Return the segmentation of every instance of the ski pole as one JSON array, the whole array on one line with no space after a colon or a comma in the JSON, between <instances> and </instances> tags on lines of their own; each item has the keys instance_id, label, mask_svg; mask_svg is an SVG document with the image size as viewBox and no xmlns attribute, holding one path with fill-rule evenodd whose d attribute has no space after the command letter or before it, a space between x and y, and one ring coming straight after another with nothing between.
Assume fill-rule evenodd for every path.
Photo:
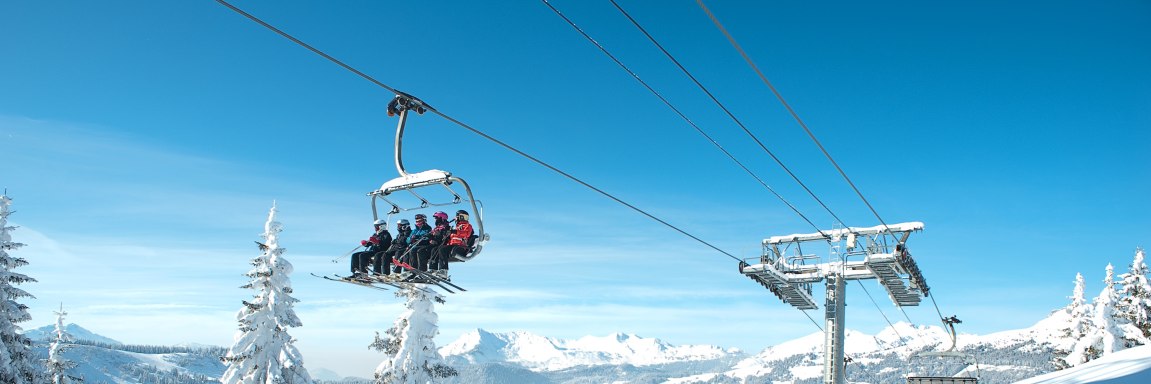
<instances>
[{"instance_id":1,"label":"ski pole","mask_svg":"<svg viewBox=\"0 0 1151 384\"><path fill-rule=\"evenodd\" d=\"M416 249L419 243L427 238L429 236L421 236L410 243L405 251L401 254L393 258L393 264L401 266L407 269L411 270L416 268L412 267L409 263L405 263L399 260L408 256L412 251Z\"/></svg>"},{"instance_id":2,"label":"ski pole","mask_svg":"<svg viewBox=\"0 0 1151 384\"><path fill-rule=\"evenodd\" d=\"M356 251L361 248L365 246L361 245L354 248L353 249L342 256L339 257L331 260L333 263L337 263L342 259L349 256Z\"/></svg>"}]
</instances>

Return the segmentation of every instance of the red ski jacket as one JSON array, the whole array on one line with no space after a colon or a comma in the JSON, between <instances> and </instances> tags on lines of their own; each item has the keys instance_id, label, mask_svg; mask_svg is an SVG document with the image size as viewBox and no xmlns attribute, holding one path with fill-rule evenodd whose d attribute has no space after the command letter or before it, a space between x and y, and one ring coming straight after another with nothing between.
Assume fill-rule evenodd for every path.
<instances>
[{"instance_id":1,"label":"red ski jacket","mask_svg":"<svg viewBox=\"0 0 1151 384\"><path fill-rule=\"evenodd\" d=\"M451 235L449 240L448 245L466 245L473 234L473 228L467 221L461 220L457 220L457 224L455 230Z\"/></svg>"}]
</instances>

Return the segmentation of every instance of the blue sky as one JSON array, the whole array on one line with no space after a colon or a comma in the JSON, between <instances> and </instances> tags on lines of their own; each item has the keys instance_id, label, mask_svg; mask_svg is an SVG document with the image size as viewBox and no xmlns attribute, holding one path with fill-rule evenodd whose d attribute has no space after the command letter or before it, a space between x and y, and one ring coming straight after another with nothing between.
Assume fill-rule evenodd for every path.
<instances>
[{"instance_id":1,"label":"blue sky","mask_svg":"<svg viewBox=\"0 0 1151 384\"><path fill-rule=\"evenodd\" d=\"M30 328L52 323L51 311L63 302L71 321L127 343L231 343L249 261L273 200L278 206L304 327L293 330L308 365L366 376L382 358L366 349L373 331L387 329L403 305L390 295L306 276L346 271L346 262L331 263L371 231L367 193L397 174L392 162L395 119L384 114L391 94L213 2L2 2L0 9L0 183L15 200L15 240L30 244L17 253L32 264L19 270L33 277ZM1151 8L1146 2L967 2L961 5L743 2L711 1L707 4L790 103L887 222L923 221L927 228L909 241L943 313L963 318L962 332L979 333L1026 327L1067 302L1076 272L1086 275L1089 295L1098 294L1107 262L1124 272L1136 249L1148 243L1151 124ZM239 2L235 4L387 84L421 98L444 112L621 198L739 257L755 257L764 237L815 231L540 2ZM453 265L453 279L470 290L439 308L443 344L469 329L522 330L564 339L622 331L679 344L713 344L755 351L818 330L807 318L737 272L735 261L430 113L411 119L404 144L407 169L443 168L467 179L484 205L490 244L473 262ZM694 2L620 2L849 226L873 226L877 220ZM818 225L830 229L836 222L608 2L557 1L553 3ZM855 283L848 288L848 328L874 333L887 324L866 294ZM866 287L891 320L905 319L873 282ZM933 306L905 309L913 323L938 324Z\"/></svg>"}]
</instances>

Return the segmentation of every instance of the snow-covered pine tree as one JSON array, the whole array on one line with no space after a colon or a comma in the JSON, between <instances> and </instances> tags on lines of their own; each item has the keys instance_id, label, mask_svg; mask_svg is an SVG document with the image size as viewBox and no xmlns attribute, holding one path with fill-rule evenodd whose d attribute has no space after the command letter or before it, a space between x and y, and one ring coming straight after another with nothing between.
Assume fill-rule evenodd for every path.
<instances>
[{"instance_id":1,"label":"snow-covered pine tree","mask_svg":"<svg viewBox=\"0 0 1151 384\"><path fill-rule=\"evenodd\" d=\"M1148 267L1145 261L1145 254L1143 248L1137 248L1135 256L1128 273L1120 275L1120 302L1121 316L1127 320L1142 333L1142 339L1128 340L1140 345L1148 344L1151 338L1151 284L1148 279Z\"/></svg>"},{"instance_id":2,"label":"snow-covered pine tree","mask_svg":"<svg viewBox=\"0 0 1151 384\"><path fill-rule=\"evenodd\" d=\"M1118 300L1119 296L1114 278L1114 267L1108 263L1106 270L1106 276L1103 290L1094 300L1094 306L1092 310L1092 324L1088 333L1076 343L1068 357L1068 362L1076 365L1099 358L1104 355L1126 349L1125 335L1135 332L1134 326L1118 315Z\"/></svg>"},{"instance_id":3,"label":"snow-covered pine tree","mask_svg":"<svg viewBox=\"0 0 1151 384\"><path fill-rule=\"evenodd\" d=\"M1081 273L1077 273L1073 293L1069 298L1072 302L1061 310L1067 314L1067 327L1063 329L1066 343L1057 347L1057 356L1055 363L1057 369L1066 369L1077 364L1071 361L1079 358L1069 359L1072 350L1077 342L1085 336L1091 326L1091 306L1087 305L1085 297L1085 280Z\"/></svg>"},{"instance_id":4,"label":"snow-covered pine tree","mask_svg":"<svg viewBox=\"0 0 1151 384\"><path fill-rule=\"evenodd\" d=\"M287 332L288 328L303 325L292 308L298 300L291 296L292 291L289 275L293 270L292 264L280 256L286 250L279 247L277 236L282 230L282 224L275 220L276 208L274 203L265 225L264 242L258 243L262 254L250 262L255 267L245 275L253 280L240 288L256 290L256 294L251 301L243 301L243 306L237 314L239 328L234 337L235 342L222 359L228 367L221 379L222 384L249 384L260 383L305 384L313 382L304 366L302 357L293 344L294 340Z\"/></svg>"},{"instance_id":5,"label":"snow-covered pine tree","mask_svg":"<svg viewBox=\"0 0 1151 384\"><path fill-rule=\"evenodd\" d=\"M54 331L54 338L50 345L48 350L47 369L48 379L51 384L74 384L84 382L82 377L70 375L67 371L77 366L75 362L66 359L62 354L67 349L67 344L71 343L75 340L73 336L66 331L63 323L64 317L68 314L64 311L61 303L60 310L55 312L57 319Z\"/></svg>"},{"instance_id":6,"label":"snow-covered pine tree","mask_svg":"<svg viewBox=\"0 0 1151 384\"><path fill-rule=\"evenodd\" d=\"M0 194L0 345L0 383L11 384L35 384L43 381L43 369L37 362L31 347L31 340L22 334L22 329L16 324L32 319L27 310L27 306L16 301L25 298L34 298L30 294L14 285L37 281L27 276L12 270L28 264L25 259L11 256L8 252L24 246L25 244L13 242L10 234L16 227L7 225L7 218L12 212L10 208L12 200L5 194Z\"/></svg>"},{"instance_id":7,"label":"snow-covered pine tree","mask_svg":"<svg viewBox=\"0 0 1151 384\"><path fill-rule=\"evenodd\" d=\"M434 381L438 378L444 378L458 375L457 371L444 363L434 343L434 338L438 333L438 316L434 310L434 302L444 302L440 295L425 289L413 287L400 290L395 296L407 298L406 305L407 309L395 322L393 327L386 331L386 337L381 338L378 333L370 347L383 352L387 355L387 359L378 366L375 373L375 384L423 384Z\"/></svg>"}]
</instances>

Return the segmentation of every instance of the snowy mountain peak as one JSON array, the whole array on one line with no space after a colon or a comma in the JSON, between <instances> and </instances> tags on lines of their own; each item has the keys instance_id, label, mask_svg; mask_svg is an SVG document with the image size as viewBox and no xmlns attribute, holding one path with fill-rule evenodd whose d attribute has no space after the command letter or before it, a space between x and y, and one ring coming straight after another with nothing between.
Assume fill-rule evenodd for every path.
<instances>
[{"instance_id":1,"label":"snowy mountain peak","mask_svg":"<svg viewBox=\"0 0 1151 384\"><path fill-rule=\"evenodd\" d=\"M118 345L123 343L116 340L96 334L74 323L70 323L64 327L64 331L73 336L74 339L79 340L103 343ZM24 335L33 340L37 341L50 340L55 337L55 325L52 324L25 331Z\"/></svg>"},{"instance_id":2,"label":"snowy mountain peak","mask_svg":"<svg viewBox=\"0 0 1151 384\"><path fill-rule=\"evenodd\" d=\"M576 340L555 339L524 332L494 333L478 329L462 336L454 342L440 349L440 353L449 360L468 364L505 362L518 364L537 371L553 371L579 366L611 365L626 364L639 366L674 362L708 360L742 354L738 349L726 350L717 346L703 345L674 346L656 339L621 333L615 333L605 336L586 336Z\"/></svg>"}]
</instances>

